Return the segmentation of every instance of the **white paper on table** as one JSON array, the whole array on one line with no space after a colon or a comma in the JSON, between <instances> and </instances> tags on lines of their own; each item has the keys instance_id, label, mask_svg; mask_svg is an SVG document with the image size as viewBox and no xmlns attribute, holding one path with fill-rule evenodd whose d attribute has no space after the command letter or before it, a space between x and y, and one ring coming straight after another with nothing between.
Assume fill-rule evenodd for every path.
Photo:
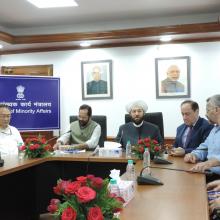
<instances>
[{"instance_id":1,"label":"white paper on table","mask_svg":"<svg viewBox=\"0 0 220 220\"><path fill-rule=\"evenodd\" d=\"M104 148L109 149L113 149L122 147L121 146L121 144L116 142L105 141L104 144Z\"/></svg>"}]
</instances>

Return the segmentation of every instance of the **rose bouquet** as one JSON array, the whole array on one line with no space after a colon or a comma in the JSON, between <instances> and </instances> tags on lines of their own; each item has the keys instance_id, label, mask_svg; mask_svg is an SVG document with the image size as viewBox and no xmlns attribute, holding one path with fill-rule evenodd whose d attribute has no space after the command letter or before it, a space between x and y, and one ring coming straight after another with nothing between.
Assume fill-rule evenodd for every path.
<instances>
[{"instance_id":1,"label":"rose bouquet","mask_svg":"<svg viewBox=\"0 0 220 220\"><path fill-rule=\"evenodd\" d=\"M24 156L27 158L39 158L49 156L50 154L51 145L49 145L44 137L39 136L37 137L28 138L25 140L25 144L19 147L19 151L20 151L24 152Z\"/></svg>"},{"instance_id":2,"label":"rose bouquet","mask_svg":"<svg viewBox=\"0 0 220 220\"><path fill-rule=\"evenodd\" d=\"M140 139L138 140L138 144L132 147L132 151L139 159L143 159L143 155L145 148L148 148L149 151L151 156L151 160L154 156L159 156L159 155L161 151L161 147L157 140L153 139L149 138L151 137L146 137L148 138Z\"/></svg>"},{"instance_id":3,"label":"rose bouquet","mask_svg":"<svg viewBox=\"0 0 220 220\"><path fill-rule=\"evenodd\" d=\"M64 180L58 180L57 185L53 189L54 193L59 196L59 199L51 199L50 203L48 207L48 211L56 217L61 217L58 219L65 220L116 220L119 218L115 217L115 213L119 212L122 208L124 200L120 197L116 197L116 195L110 193L108 189L109 180L100 178L93 175L89 175L85 176L76 177L76 181Z\"/></svg>"}]
</instances>

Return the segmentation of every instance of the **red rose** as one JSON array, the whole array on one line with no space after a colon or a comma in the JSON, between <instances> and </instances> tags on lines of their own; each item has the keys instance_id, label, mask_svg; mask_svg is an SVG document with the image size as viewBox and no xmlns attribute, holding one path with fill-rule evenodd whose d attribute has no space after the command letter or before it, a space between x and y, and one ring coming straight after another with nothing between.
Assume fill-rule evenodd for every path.
<instances>
[{"instance_id":1,"label":"red rose","mask_svg":"<svg viewBox=\"0 0 220 220\"><path fill-rule=\"evenodd\" d=\"M79 202L84 203L86 203L92 200L96 197L96 193L92 188L85 186L83 186L79 188L76 193L75 193L79 201Z\"/></svg>"},{"instance_id":2,"label":"red rose","mask_svg":"<svg viewBox=\"0 0 220 220\"><path fill-rule=\"evenodd\" d=\"M50 204L59 204L60 202L60 200L58 199L51 199L50 202Z\"/></svg>"},{"instance_id":3,"label":"red rose","mask_svg":"<svg viewBox=\"0 0 220 220\"><path fill-rule=\"evenodd\" d=\"M76 212L72 207L69 207L65 209L64 210L61 216L61 220L76 220L77 213Z\"/></svg>"},{"instance_id":4,"label":"red rose","mask_svg":"<svg viewBox=\"0 0 220 220\"><path fill-rule=\"evenodd\" d=\"M53 190L55 194L60 195L64 192L65 192L66 187L70 181L59 180L57 186L53 187Z\"/></svg>"},{"instance_id":5,"label":"red rose","mask_svg":"<svg viewBox=\"0 0 220 220\"><path fill-rule=\"evenodd\" d=\"M38 138L36 137L32 137L34 138L30 138L29 141L30 142L37 142L38 140Z\"/></svg>"},{"instance_id":6,"label":"red rose","mask_svg":"<svg viewBox=\"0 0 220 220\"><path fill-rule=\"evenodd\" d=\"M153 140L154 145L155 144L158 144L158 141L157 140Z\"/></svg>"},{"instance_id":7,"label":"red rose","mask_svg":"<svg viewBox=\"0 0 220 220\"><path fill-rule=\"evenodd\" d=\"M157 152L160 151L160 147L158 146L157 146L153 149Z\"/></svg>"},{"instance_id":8,"label":"red rose","mask_svg":"<svg viewBox=\"0 0 220 220\"><path fill-rule=\"evenodd\" d=\"M142 146L140 147L139 148L139 152L142 153L144 152L144 147Z\"/></svg>"},{"instance_id":9,"label":"red rose","mask_svg":"<svg viewBox=\"0 0 220 220\"><path fill-rule=\"evenodd\" d=\"M35 150L35 146L34 145L30 145L29 149L32 151Z\"/></svg>"},{"instance_id":10,"label":"red rose","mask_svg":"<svg viewBox=\"0 0 220 220\"><path fill-rule=\"evenodd\" d=\"M94 177L91 181L92 186L98 189L101 189L103 185L103 179L99 177Z\"/></svg>"},{"instance_id":11,"label":"red rose","mask_svg":"<svg viewBox=\"0 0 220 220\"><path fill-rule=\"evenodd\" d=\"M34 144L34 148L37 149L41 146L38 144Z\"/></svg>"},{"instance_id":12,"label":"red rose","mask_svg":"<svg viewBox=\"0 0 220 220\"><path fill-rule=\"evenodd\" d=\"M27 148L25 147L27 146L23 145L19 147L19 150L23 151Z\"/></svg>"},{"instance_id":13,"label":"red rose","mask_svg":"<svg viewBox=\"0 0 220 220\"><path fill-rule=\"evenodd\" d=\"M101 209L98 207L91 207L88 212L87 219L88 220L104 220L104 219Z\"/></svg>"},{"instance_id":14,"label":"red rose","mask_svg":"<svg viewBox=\"0 0 220 220\"><path fill-rule=\"evenodd\" d=\"M48 211L52 214L53 214L58 210L58 206L54 204L50 204L47 208Z\"/></svg>"},{"instance_id":15,"label":"red rose","mask_svg":"<svg viewBox=\"0 0 220 220\"><path fill-rule=\"evenodd\" d=\"M60 202L60 200L58 199L51 199L50 204L47 209L49 212L53 214L54 213L58 210L58 206Z\"/></svg>"},{"instance_id":16,"label":"red rose","mask_svg":"<svg viewBox=\"0 0 220 220\"><path fill-rule=\"evenodd\" d=\"M46 144L46 139L43 137L41 140L42 144Z\"/></svg>"},{"instance_id":17,"label":"red rose","mask_svg":"<svg viewBox=\"0 0 220 220\"><path fill-rule=\"evenodd\" d=\"M89 174L85 177L88 177L86 178L92 180L95 176L91 174Z\"/></svg>"},{"instance_id":18,"label":"red rose","mask_svg":"<svg viewBox=\"0 0 220 220\"><path fill-rule=\"evenodd\" d=\"M150 148L148 147L150 147L150 143L146 143L146 147Z\"/></svg>"},{"instance_id":19,"label":"red rose","mask_svg":"<svg viewBox=\"0 0 220 220\"><path fill-rule=\"evenodd\" d=\"M47 151L52 147L48 144L44 146L44 150Z\"/></svg>"},{"instance_id":20,"label":"red rose","mask_svg":"<svg viewBox=\"0 0 220 220\"><path fill-rule=\"evenodd\" d=\"M138 144L144 144L143 140L141 139L139 139L138 142Z\"/></svg>"},{"instance_id":21,"label":"red rose","mask_svg":"<svg viewBox=\"0 0 220 220\"><path fill-rule=\"evenodd\" d=\"M75 194L75 193L81 186L80 182L76 181L72 182L67 183L66 188L64 190L65 194L69 195L70 194Z\"/></svg>"},{"instance_id":22,"label":"red rose","mask_svg":"<svg viewBox=\"0 0 220 220\"><path fill-rule=\"evenodd\" d=\"M87 177L84 176L80 176L76 178L77 180L78 181L82 183L82 185L85 185L87 180Z\"/></svg>"},{"instance_id":23,"label":"red rose","mask_svg":"<svg viewBox=\"0 0 220 220\"><path fill-rule=\"evenodd\" d=\"M53 214L54 213L58 210L58 208L60 201L59 199L51 199L50 204L47 208L48 211Z\"/></svg>"},{"instance_id":24,"label":"red rose","mask_svg":"<svg viewBox=\"0 0 220 220\"><path fill-rule=\"evenodd\" d=\"M145 138L144 141L145 143L149 143L150 142L150 138Z\"/></svg>"}]
</instances>

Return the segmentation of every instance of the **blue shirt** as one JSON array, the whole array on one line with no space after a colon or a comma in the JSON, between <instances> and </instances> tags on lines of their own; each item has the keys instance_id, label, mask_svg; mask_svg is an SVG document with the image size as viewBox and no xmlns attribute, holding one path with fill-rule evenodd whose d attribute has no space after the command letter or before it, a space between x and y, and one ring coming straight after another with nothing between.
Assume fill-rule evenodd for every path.
<instances>
[{"instance_id":1,"label":"blue shirt","mask_svg":"<svg viewBox=\"0 0 220 220\"><path fill-rule=\"evenodd\" d=\"M205 142L201 143L197 149L192 151L192 154L196 155L196 156L199 161L203 161L213 159L218 159L216 160L220 161L220 126L215 126L211 131ZM220 175L220 166L218 167L213 167L210 169L211 171Z\"/></svg>"}]
</instances>

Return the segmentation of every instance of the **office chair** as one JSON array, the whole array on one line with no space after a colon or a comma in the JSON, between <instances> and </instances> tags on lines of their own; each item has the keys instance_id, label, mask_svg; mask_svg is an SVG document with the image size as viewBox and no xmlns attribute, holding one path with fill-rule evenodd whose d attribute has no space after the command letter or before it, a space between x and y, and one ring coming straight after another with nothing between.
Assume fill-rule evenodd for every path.
<instances>
[{"instance_id":1,"label":"office chair","mask_svg":"<svg viewBox=\"0 0 220 220\"><path fill-rule=\"evenodd\" d=\"M160 130L161 135L164 141L164 132L163 117L162 112L152 112L150 113L145 113L144 118L145 121L149 122L158 126ZM125 123L131 122L131 116L129 114L125 114Z\"/></svg>"},{"instance_id":2,"label":"office chair","mask_svg":"<svg viewBox=\"0 0 220 220\"><path fill-rule=\"evenodd\" d=\"M101 127L101 135L99 141L99 143L98 143L100 147L103 147L104 145L104 141L106 140L107 134L107 120L106 116L102 115L93 115L92 118L92 120L98 123ZM70 118L70 123L74 121L78 120L78 116L74 115L71 115Z\"/></svg>"}]
</instances>

